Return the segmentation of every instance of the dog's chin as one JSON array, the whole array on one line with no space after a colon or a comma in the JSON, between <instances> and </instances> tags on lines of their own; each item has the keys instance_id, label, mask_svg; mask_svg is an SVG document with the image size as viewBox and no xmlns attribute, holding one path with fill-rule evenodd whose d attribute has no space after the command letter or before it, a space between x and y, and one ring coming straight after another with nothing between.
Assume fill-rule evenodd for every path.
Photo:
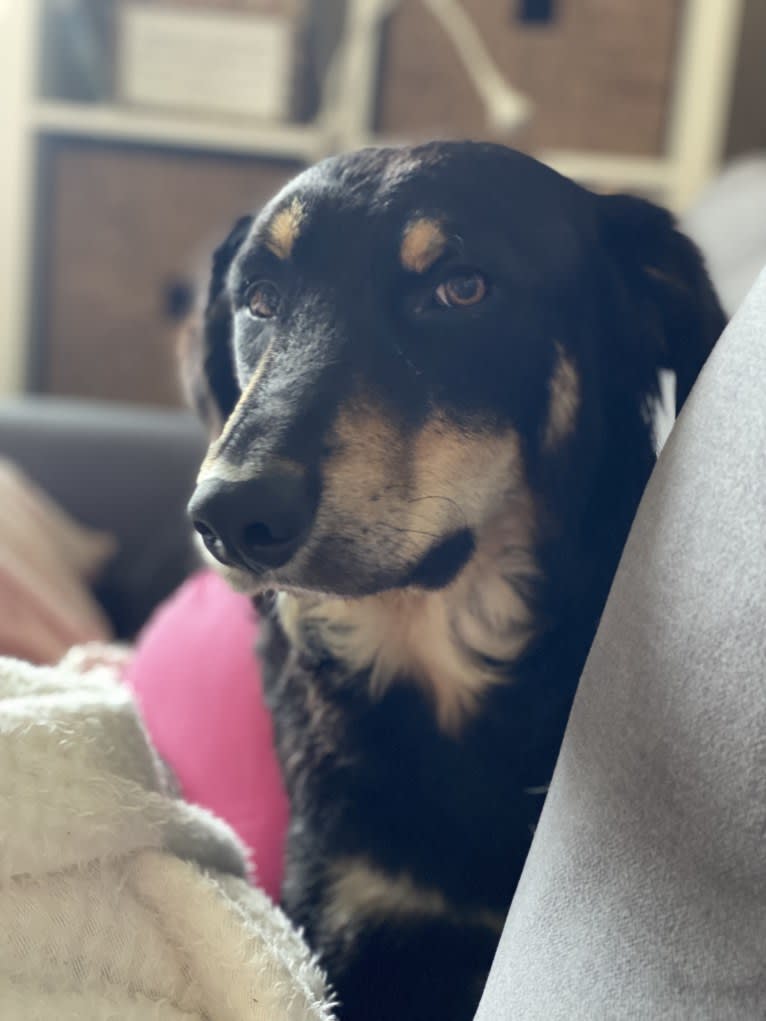
<instances>
[{"instance_id":1,"label":"dog's chin","mask_svg":"<svg viewBox=\"0 0 766 1021\"><path fill-rule=\"evenodd\" d=\"M277 589L298 594L303 593L350 599L370 597L394 590L415 589L435 591L446 587L453 581L470 559L475 549L475 538L470 530L462 529L441 538L415 561L408 564L377 564L369 560L369 549L362 555L356 556L336 540L319 544L310 551L298 555L281 568L261 572L222 564L209 554L205 558L234 590L249 596L256 596L267 590Z\"/></svg>"}]
</instances>

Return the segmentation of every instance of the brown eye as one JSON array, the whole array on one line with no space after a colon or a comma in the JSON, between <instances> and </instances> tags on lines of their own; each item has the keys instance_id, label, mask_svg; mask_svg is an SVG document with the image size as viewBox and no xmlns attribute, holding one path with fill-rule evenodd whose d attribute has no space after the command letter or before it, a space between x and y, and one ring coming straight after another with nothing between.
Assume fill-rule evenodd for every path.
<instances>
[{"instance_id":1,"label":"brown eye","mask_svg":"<svg viewBox=\"0 0 766 1021\"><path fill-rule=\"evenodd\" d=\"M281 296L276 286L268 281L261 281L251 286L246 293L246 306L251 315L257 318L266 319L272 318L278 313L281 302Z\"/></svg>"},{"instance_id":2,"label":"brown eye","mask_svg":"<svg viewBox=\"0 0 766 1021\"><path fill-rule=\"evenodd\" d=\"M487 292L487 284L483 275L477 272L465 272L454 275L443 282L435 289L435 297L438 304L451 308L472 306L483 300Z\"/></svg>"}]
</instances>

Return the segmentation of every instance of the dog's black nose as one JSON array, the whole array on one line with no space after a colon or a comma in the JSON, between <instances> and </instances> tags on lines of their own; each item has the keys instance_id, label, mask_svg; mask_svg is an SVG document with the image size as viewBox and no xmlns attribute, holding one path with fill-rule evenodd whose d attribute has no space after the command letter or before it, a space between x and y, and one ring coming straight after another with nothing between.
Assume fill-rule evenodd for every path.
<instances>
[{"instance_id":1,"label":"dog's black nose","mask_svg":"<svg viewBox=\"0 0 766 1021\"><path fill-rule=\"evenodd\" d=\"M214 479L202 482L193 494L188 510L194 526L208 549L219 561L230 566L241 566L255 569L279 567L289 561L306 538L317 509L317 494L303 473L296 472L263 475L243 482L230 482Z\"/></svg>"}]
</instances>

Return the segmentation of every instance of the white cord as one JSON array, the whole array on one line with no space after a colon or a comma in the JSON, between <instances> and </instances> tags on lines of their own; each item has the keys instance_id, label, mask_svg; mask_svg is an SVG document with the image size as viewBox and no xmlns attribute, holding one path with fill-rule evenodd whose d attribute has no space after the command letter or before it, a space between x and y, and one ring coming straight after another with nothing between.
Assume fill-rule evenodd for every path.
<instances>
[{"instance_id":1,"label":"white cord","mask_svg":"<svg viewBox=\"0 0 766 1021\"><path fill-rule=\"evenodd\" d=\"M485 105L490 125L500 131L509 132L517 128L531 116L533 105L529 99L510 85L492 57L473 20L457 0L423 0L424 5L428 8L450 38L461 61Z\"/></svg>"},{"instance_id":2,"label":"white cord","mask_svg":"<svg viewBox=\"0 0 766 1021\"><path fill-rule=\"evenodd\" d=\"M371 137L377 79L377 48L383 23L396 7L400 0L347 0L344 32L327 72L322 106L323 112L323 127L328 137L329 148L354 146L359 140Z\"/></svg>"},{"instance_id":3,"label":"white cord","mask_svg":"<svg viewBox=\"0 0 766 1021\"><path fill-rule=\"evenodd\" d=\"M330 152L365 144L372 140L372 120L377 79L376 55L379 36L383 22L402 0L348 0L344 33L326 75L320 122L323 130L325 151ZM510 85L492 57L477 27L458 0L422 0L430 13L443 28L485 106L490 127L500 133L511 133L531 116L533 105L529 99Z\"/></svg>"}]
</instances>

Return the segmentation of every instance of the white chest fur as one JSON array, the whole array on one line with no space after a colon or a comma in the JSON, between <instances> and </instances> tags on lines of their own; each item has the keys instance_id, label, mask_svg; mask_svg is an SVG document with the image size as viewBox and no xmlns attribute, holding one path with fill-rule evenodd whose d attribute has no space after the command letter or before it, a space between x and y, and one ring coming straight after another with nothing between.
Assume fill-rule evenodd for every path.
<instances>
[{"instance_id":1,"label":"white chest fur","mask_svg":"<svg viewBox=\"0 0 766 1021\"><path fill-rule=\"evenodd\" d=\"M502 516L487 527L470 561L450 585L436 593L411 588L355 599L281 593L277 609L288 637L297 647L320 646L352 672L369 671L371 694L380 696L399 679L423 686L433 703L440 728L454 734L477 709L484 690L508 678L507 666L521 655L535 632L533 611L523 593L538 573L532 550L530 518L526 507L505 508Z\"/></svg>"}]
</instances>

